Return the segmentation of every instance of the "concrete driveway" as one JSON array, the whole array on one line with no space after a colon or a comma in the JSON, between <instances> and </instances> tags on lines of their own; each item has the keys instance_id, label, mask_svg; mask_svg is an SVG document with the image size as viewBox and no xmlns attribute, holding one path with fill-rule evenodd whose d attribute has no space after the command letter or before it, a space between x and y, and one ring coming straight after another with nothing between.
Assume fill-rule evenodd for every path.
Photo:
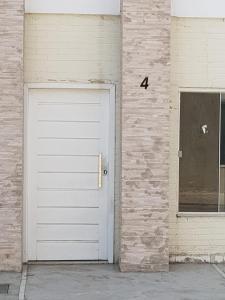
<instances>
[{"instance_id":1,"label":"concrete driveway","mask_svg":"<svg viewBox=\"0 0 225 300\"><path fill-rule=\"evenodd\" d=\"M170 266L170 273L157 273L153 274L135 273L119 273L117 266L109 265L30 265L28 268L25 295L24 299L29 300L132 300L136 299L141 300L219 300L225 300L225 266L220 264L219 268L212 265L206 265L181 264ZM0 300L22 300L20 292L20 298L19 295L20 274L8 273L0 273L0 283L12 282L11 283L8 295L0 294Z\"/></svg>"}]
</instances>

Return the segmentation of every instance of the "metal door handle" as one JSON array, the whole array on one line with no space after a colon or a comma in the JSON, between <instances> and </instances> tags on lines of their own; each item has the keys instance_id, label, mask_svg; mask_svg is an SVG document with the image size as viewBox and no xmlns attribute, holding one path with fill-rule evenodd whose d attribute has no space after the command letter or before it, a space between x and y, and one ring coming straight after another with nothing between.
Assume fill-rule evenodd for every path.
<instances>
[{"instance_id":1,"label":"metal door handle","mask_svg":"<svg viewBox=\"0 0 225 300\"><path fill-rule=\"evenodd\" d=\"M98 186L100 190L102 187L102 153L99 153L98 162Z\"/></svg>"}]
</instances>

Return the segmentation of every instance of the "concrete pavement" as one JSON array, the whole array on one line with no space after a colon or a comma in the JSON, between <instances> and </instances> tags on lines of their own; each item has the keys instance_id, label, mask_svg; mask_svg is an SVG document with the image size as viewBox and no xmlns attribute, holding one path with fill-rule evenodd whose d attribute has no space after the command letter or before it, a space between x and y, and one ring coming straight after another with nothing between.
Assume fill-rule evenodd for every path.
<instances>
[{"instance_id":1,"label":"concrete pavement","mask_svg":"<svg viewBox=\"0 0 225 300\"><path fill-rule=\"evenodd\" d=\"M153 274L141 273L120 273L117 266L113 265L99 265L91 264L89 265L29 265L28 269L25 296L25 300L225 300L225 265L218 265L219 269L217 269L212 265L179 264L170 266L170 273L157 273ZM21 277L21 273L12 273L2 272L0 275L0 284L9 282L10 286L8 295L0 294L0 300L18 300Z\"/></svg>"},{"instance_id":2,"label":"concrete pavement","mask_svg":"<svg viewBox=\"0 0 225 300\"><path fill-rule=\"evenodd\" d=\"M20 273L8 272L0 272L0 285L3 284L9 284L9 287L8 294L1 294L0 292L0 300L18 300L19 291L20 287L21 275ZM0 290L1 292L1 288Z\"/></svg>"},{"instance_id":3,"label":"concrete pavement","mask_svg":"<svg viewBox=\"0 0 225 300\"><path fill-rule=\"evenodd\" d=\"M199 265L188 264L184 265L171 265L170 269L170 273L145 274L141 273L120 273L117 266L107 265L71 265L45 266L34 265L29 267L28 277L26 291L26 299L29 300L122 300L216 300L225 300L225 279L216 270L212 265Z\"/></svg>"}]
</instances>

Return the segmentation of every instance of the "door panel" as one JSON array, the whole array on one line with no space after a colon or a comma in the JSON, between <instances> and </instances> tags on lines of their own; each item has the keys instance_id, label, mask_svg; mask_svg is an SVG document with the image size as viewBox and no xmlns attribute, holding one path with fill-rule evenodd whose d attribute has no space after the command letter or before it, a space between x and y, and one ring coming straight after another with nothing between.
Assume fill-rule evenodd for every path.
<instances>
[{"instance_id":1,"label":"door panel","mask_svg":"<svg viewBox=\"0 0 225 300\"><path fill-rule=\"evenodd\" d=\"M47 207L52 206L56 207L60 206L62 207L66 206L71 207L94 207L99 206L100 199L99 198L99 192L96 188L96 190L61 190L58 189L54 190L38 190L36 194L37 204L38 207Z\"/></svg>"},{"instance_id":2,"label":"door panel","mask_svg":"<svg viewBox=\"0 0 225 300\"><path fill-rule=\"evenodd\" d=\"M37 230L37 240L40 241L58 240L63 241L74 240L74 236L78 240L97 241L99 238L99 227L98 225L94 225L96 226L84 224L80 225L64 224L59 226L59 224L41 224L43 225L38 225Z\"/></svg>"},{"instance_id":3,"label":"door panel","mask_svg":"<svg viewBox=\"0 0 225 300\"><path fill-rule=\"evenodd\" d=\"M180 104L180 149L182 152L179 165L179 211L198 212L209 212L218 211L219 183L219 131L220 109L220 94L202 93L181 93Z\"/></svg>"},{"instance_id":4,"label":"door panel","mask_svg":"<svg viewBox=\"0 0 225 300\"><path fill-rule=\"evenodd\" d=\"M66 257L66 260L96 260L96 259L99 255L99 248L100 246L98 242L76 241L39 241L37 244L37 260L42 260L40 261L49 260L59 260L63 261Z\"/></svg>"},{"instance_id":5,"label":"door panel","mask_svg":"<svg viewBox=\"0 0 225 300\"><path fill-rule=\"evenodd\" d=\"M59 172L76 173L97 173L98 171L98 156L91 156L46 156L40 156L37 158L39 167L39 172L46 173L54 172L61 173Z\"/></svg>"},{"instance_id":6,"label":"door panel","mask_svg":"<svg viewBox=\"0 0 225 300\"><path fill-rule=\"evenodd\" d=\"M28 139L28 249L28 260L107 260L108 206L108 195L109 185L108 176L102 176L103 184L101 189L98 185L99 173L99 156L101 152L103 159L103 168L108 166L109 120L109 94L108 90L44 89L32 89L29 94Z\"/></svg>"},{"instance_id":7,"label":"door panel","mask_svg":"<svg viewBox=\"0 0 225 300\"><path fill-rule=\"evenodd\" d=\"M100 151L100 143L99 139L93 139L83 138L81 139L38 139L37 141L37 145L38 155L41 156L48 156L59 155L57 156L77 155L77 156L84 155L88 156L89 155L98 155Z\"/></svg>"},{"instance_id":8,"label":"door panel","mask_svg":"<svg viewBox=\"0 0 225 300\"><path fill-rule=\"evenodd\" d=\"M44 105L40 105L39 109L38 110L38 120L43 121L62 121L62 123L65 119L71 122L98 122L100 119L100 103L96 104L86 104L88 103L74 105L72 102L71 105L62 105L53 103L53 104L49 103Z\"/></svg>"},{"instance_id":9,"label":"door panel","mask_svg":"<svg viewBox=\"0 0 225 300\"><path fill-rule=\"evenodd\" d=\"M55 188L62 189L94 189L92 190L98 189L98 176L97 172L95 173L72 173L74 172L68 173L54 173L54 171L51 173L39 173L37 177L37 185L39 189L57 189Z\"/></svg>"},{"instance_id":10,"label":"door panel","mask_svg":"<svg viewBox=\"0 0 225 300\"><path fill-rule=\"evenodd\" d=\"M89 139L100 138L100 130L99 123L95 122L75 122L65 121L61 122L57 121L39 121L38 132L39 139L45 139L43 138L54 139L58 138L61 139L79 139L85 138Z\"/></svg>"},{"instance_id":11,"label":"door panel","mask_svg":"<svg viewBox=\"0 0 225 300\"><path fill-rule=\"evenodd\" d=\"M99 224L100 215L100 211L98 207L96 208L91 208L85 207L87 208L66 207L44 207L40 207L38 208L37 209L37 214L38 224L93 224Z\"/></svg>"}]
</instances>

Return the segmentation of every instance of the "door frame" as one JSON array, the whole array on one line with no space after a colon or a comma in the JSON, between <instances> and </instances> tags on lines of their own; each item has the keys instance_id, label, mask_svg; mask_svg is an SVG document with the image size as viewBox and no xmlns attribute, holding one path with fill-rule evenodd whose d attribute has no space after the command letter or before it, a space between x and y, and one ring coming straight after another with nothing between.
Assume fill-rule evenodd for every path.
<instances>
[{"instance_id":1,"label":"door frame","mask_svg":"<svg viewBox=\"0 0 225 300\"><path fill-rule=\"evenodd\" d=\"M216 93L220 94L220 104L221 102L221 93L225 93L225 89L223 88L219 88L201 87L203 88L195 87L179 87L177 92L178 100L178 125L177 140L178 144L176 145L178 146L177 151L177 161L178 159L177 168L177 175L178 173L177 180L177 199L176 208L177 214L176 212L177 217L184 216L217 216L224 215L224 212L180 212L179 209L179 198L180 178L180 174L179 170L180 164L179 152L180 148L180 132L181 114L180 107L181 93L185 92L194 93ZM220 167L219 169L219 191L220 189ZM219 148L219 159L220 157L220 146ZM220 131L219 133L219 141L220 139Z\"/></svg>"},{"instance_id":2,"label":"door frame","mask_svg":"<svg viewBox=\"0 0 225 300\"><path fill-rule=\"evenodd\" d=\"M72 84L66 83L28 83L24 85L24 154L23 159L24 163L23 192L23 229L22 233L23 257L23 262L28 262L28 208L28 172L29 168L28 159L28 138L29 116L29 90L34 89L72 89L101 90L105 90L109 91L109 137L108 142L110 146L109 149L109 156L108 160L110 172L108 182L110 182L108 190L108 204L107 217L108 221L107 236L107 245L108 263L114 263L114 211L115 177L115 137L116 133L115 128L115 115L116 93L116 86L113 84L107 84L77 83Z\"/></svg>"}]
</instances>

